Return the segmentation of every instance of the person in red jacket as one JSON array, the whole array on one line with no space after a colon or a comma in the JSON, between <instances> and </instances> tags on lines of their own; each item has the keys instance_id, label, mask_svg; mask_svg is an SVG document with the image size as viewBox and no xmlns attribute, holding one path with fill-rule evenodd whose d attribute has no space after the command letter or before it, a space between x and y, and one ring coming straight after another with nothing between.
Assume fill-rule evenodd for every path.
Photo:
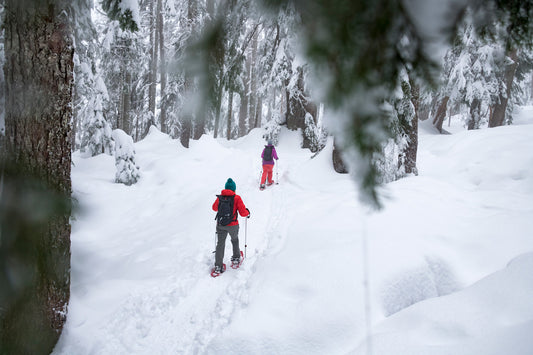
<instances>
[{"instance_id":1,"label":"person in red jacket","mask_svg":"<svg viewBox=\"0 0 533 355\"><path fill-rule=\"evenodd\" d=\"M217 212L217 224L216 228L217 238L217 242L215 256L215 273L220 273L224 272L223 267L223 262L226 236L230 235L233 248L233 252L231 260L233 264L239 264L241 255L240 251L238 235L239 229L238 217L237 213L244 217L250 217L250 211L247 209L240 196L235 193L236 188L236 184L230 177L225 184L225 188L217 198L213 204L212 209ZM227 202L219 202L226 199L228 196L230 201L233 200L232 214L229 221L224 221L223 216L220 216L219 206L223 203Z\"/></svg>"}]
</instances>

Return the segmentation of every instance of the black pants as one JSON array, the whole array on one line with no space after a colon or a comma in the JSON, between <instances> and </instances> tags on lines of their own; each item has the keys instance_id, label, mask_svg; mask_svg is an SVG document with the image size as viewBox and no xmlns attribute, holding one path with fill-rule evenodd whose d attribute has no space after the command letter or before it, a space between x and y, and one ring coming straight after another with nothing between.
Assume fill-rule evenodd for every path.
<instances>
[{"instance_id":1,"label":"black pants","mask_svg":"<svg viewBox=\"0 0 533 355\"><path fill-rule=\"evenodd\" d=\"M217 243L215 257L215 266L218 266L222 267L224 255L226 238L228 234L230 235L233 248L233 258L240 258L239 238L238 240L239 225L229 226L223 226L217 225L216 229L217 237Z\"/></svg>"}]
</instances>

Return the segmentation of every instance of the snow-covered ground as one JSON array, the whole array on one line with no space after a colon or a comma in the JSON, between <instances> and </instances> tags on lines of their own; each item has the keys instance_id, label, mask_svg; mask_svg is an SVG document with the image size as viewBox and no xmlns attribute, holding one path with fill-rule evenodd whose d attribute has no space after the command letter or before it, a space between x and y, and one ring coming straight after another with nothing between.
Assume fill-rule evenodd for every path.
<instances>
[{"instance_id":1,"label":"snow-covered ground","mask_svg":"<svg viewBox=\"0 0 533 355\"><path fill-rule=\"evenodd\" d=\"M386 198L384 211L370 212L358 202L358 193L349 176L334 173L331 163L331 143L314 159L309 151L299 149L300 139L297 132L282 131L277 149L280 160L274 175L279 184L259 191L260 157L264 142L261 130L255 130L248 136L232 142L205 136L188 149L156 130L135 146L142 179L132 187L114 183L114 157L103 155L86 159L75 153L72 175L74 195L81 207L72 222L72 266L71 297L67 322L54 354L467 354L533 354L533 110L526 107L513 126L469 132L456 129L452 135L438 135L425 123L421 123L418 160L419 176L411 176L387 185L382 191ZM251 219L241 218L240 240L247 257L239 270L230 269L217 279L208 275L214 261L215 223L211 206L229 176L235 180L238 193L251 212ZM229 259L231 242L227 241L225 261Z\"/></svg>"}]
</instances>

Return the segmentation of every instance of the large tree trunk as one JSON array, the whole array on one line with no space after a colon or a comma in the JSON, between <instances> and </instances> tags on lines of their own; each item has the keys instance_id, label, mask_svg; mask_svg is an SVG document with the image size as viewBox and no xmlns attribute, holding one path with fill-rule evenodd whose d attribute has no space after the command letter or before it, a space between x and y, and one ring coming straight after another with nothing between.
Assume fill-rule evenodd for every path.
<instances>
[{"instance_id":1,"label":"large tree trunk","mask_svg":"<svg viewBox=\"0 0 533 355\"><path fill-rule=\"evenodd\" d=\"M70 206L65 202L71 195L71 132L73 76L73 52L72 35L66 15L72 13L66 8L70 2L47 0L5 0L5 45L6 63L4 69L6 84L6 135L4 151L6 161L1 171L5 189L0 202L0 303L0 354L49 354L57 341L65 321L70 288ZM62 200L56 200L53 196L62 196ZM5 278L9 273L16 278ZM61 201L59 210L55 201ZM9 205L10 200L17 209Z\"/></svg>"},{"instance_id":2,"label":"large tree trunk","mask_svg":"<svg viewBox=\"0 0 533 355\"><path fill-rule=\"evenodd\" d=\"M505 115L508 103L511 93L512 86L515 74L518 64L517 50L515 49L508 54L509 58L513 60L513 63L508 66L505 71L505 77L504 79L506 87L506 91L505 95L500 94L499 99L499 103L495 104L489 122L488 127L495 127L502 126L505 121Z\"/></svg>"}]
</instances>

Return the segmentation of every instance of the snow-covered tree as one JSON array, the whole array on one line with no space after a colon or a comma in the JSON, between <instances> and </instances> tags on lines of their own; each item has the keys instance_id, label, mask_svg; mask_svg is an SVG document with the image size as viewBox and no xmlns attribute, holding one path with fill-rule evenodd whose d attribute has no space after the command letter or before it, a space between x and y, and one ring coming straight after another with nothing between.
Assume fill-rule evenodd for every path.
<instances>
[{"instance_id":1,"label":"snow-covered tree","mask_svg":"<svg viewBox=\"0 0 533 355\"><path fill-rule=\"evenodd\" d=\"M92 1L86 0L81 0L74 3L79 7L77 13L85 15L76 17L75 38L74 70L76 75L74 97L74 120L73 124L75 136L74 147L92 156L102 153L111 154L112 145L111 126L104 117L103 110L105 103L109 100L106 87L98 71L97 64L101 54L96 29L89 15L92 8Z\"/></svg>"},{"instance_id":2,"label":"snow-covered tree","mask_svg":"<svg viewBox=\"0 0 533 355\"><path fill-rule=\"evenodd\" d=\"M146 33L146 27L141 26L138 32L122 31L119 21L110 21L102 18L97 26L101 37L102 56L98 68L102 74L103 79L108 92L109 101L104 101L104 115L113 128L119 128L130 134L136 140L143 138L145 128L154 117L148 111L147 93L148 61L150 57L145 55L148 51L145 39L149 37Z\"/></svg>"},{"instance_id":3,"label":"snow-covered tree","mask_svg":"<svg viewBox=\"0 0 533 355\"><path fill-rule=\"evenodd\" d=\"M124 184L129 186L136 183L140 178L140 168L136 165L135 158L135 151L133 139L123 131L119 129L114 129L112 135L115 145L115 164L117 169L115 178L115 182Z\"/></svg>"},{"instance_id":4,"label":"snow-covered tree","mask_svg":"<svg viewBox=\"0 0 533 355\"><path fill-rule=\"evenodd\" d=\"M83 101L86 104L80 109L79 113L83 120L81 132L81 151L93 156L103 153L111 154L113 149L112 142L112 130L111 126L104 117L103 112L104 101L108 101L107 93L105 85L100 77L90 79L94 85L93 87L94 91L91 96L85 97Z\"/></svg>"}]
</instances>

